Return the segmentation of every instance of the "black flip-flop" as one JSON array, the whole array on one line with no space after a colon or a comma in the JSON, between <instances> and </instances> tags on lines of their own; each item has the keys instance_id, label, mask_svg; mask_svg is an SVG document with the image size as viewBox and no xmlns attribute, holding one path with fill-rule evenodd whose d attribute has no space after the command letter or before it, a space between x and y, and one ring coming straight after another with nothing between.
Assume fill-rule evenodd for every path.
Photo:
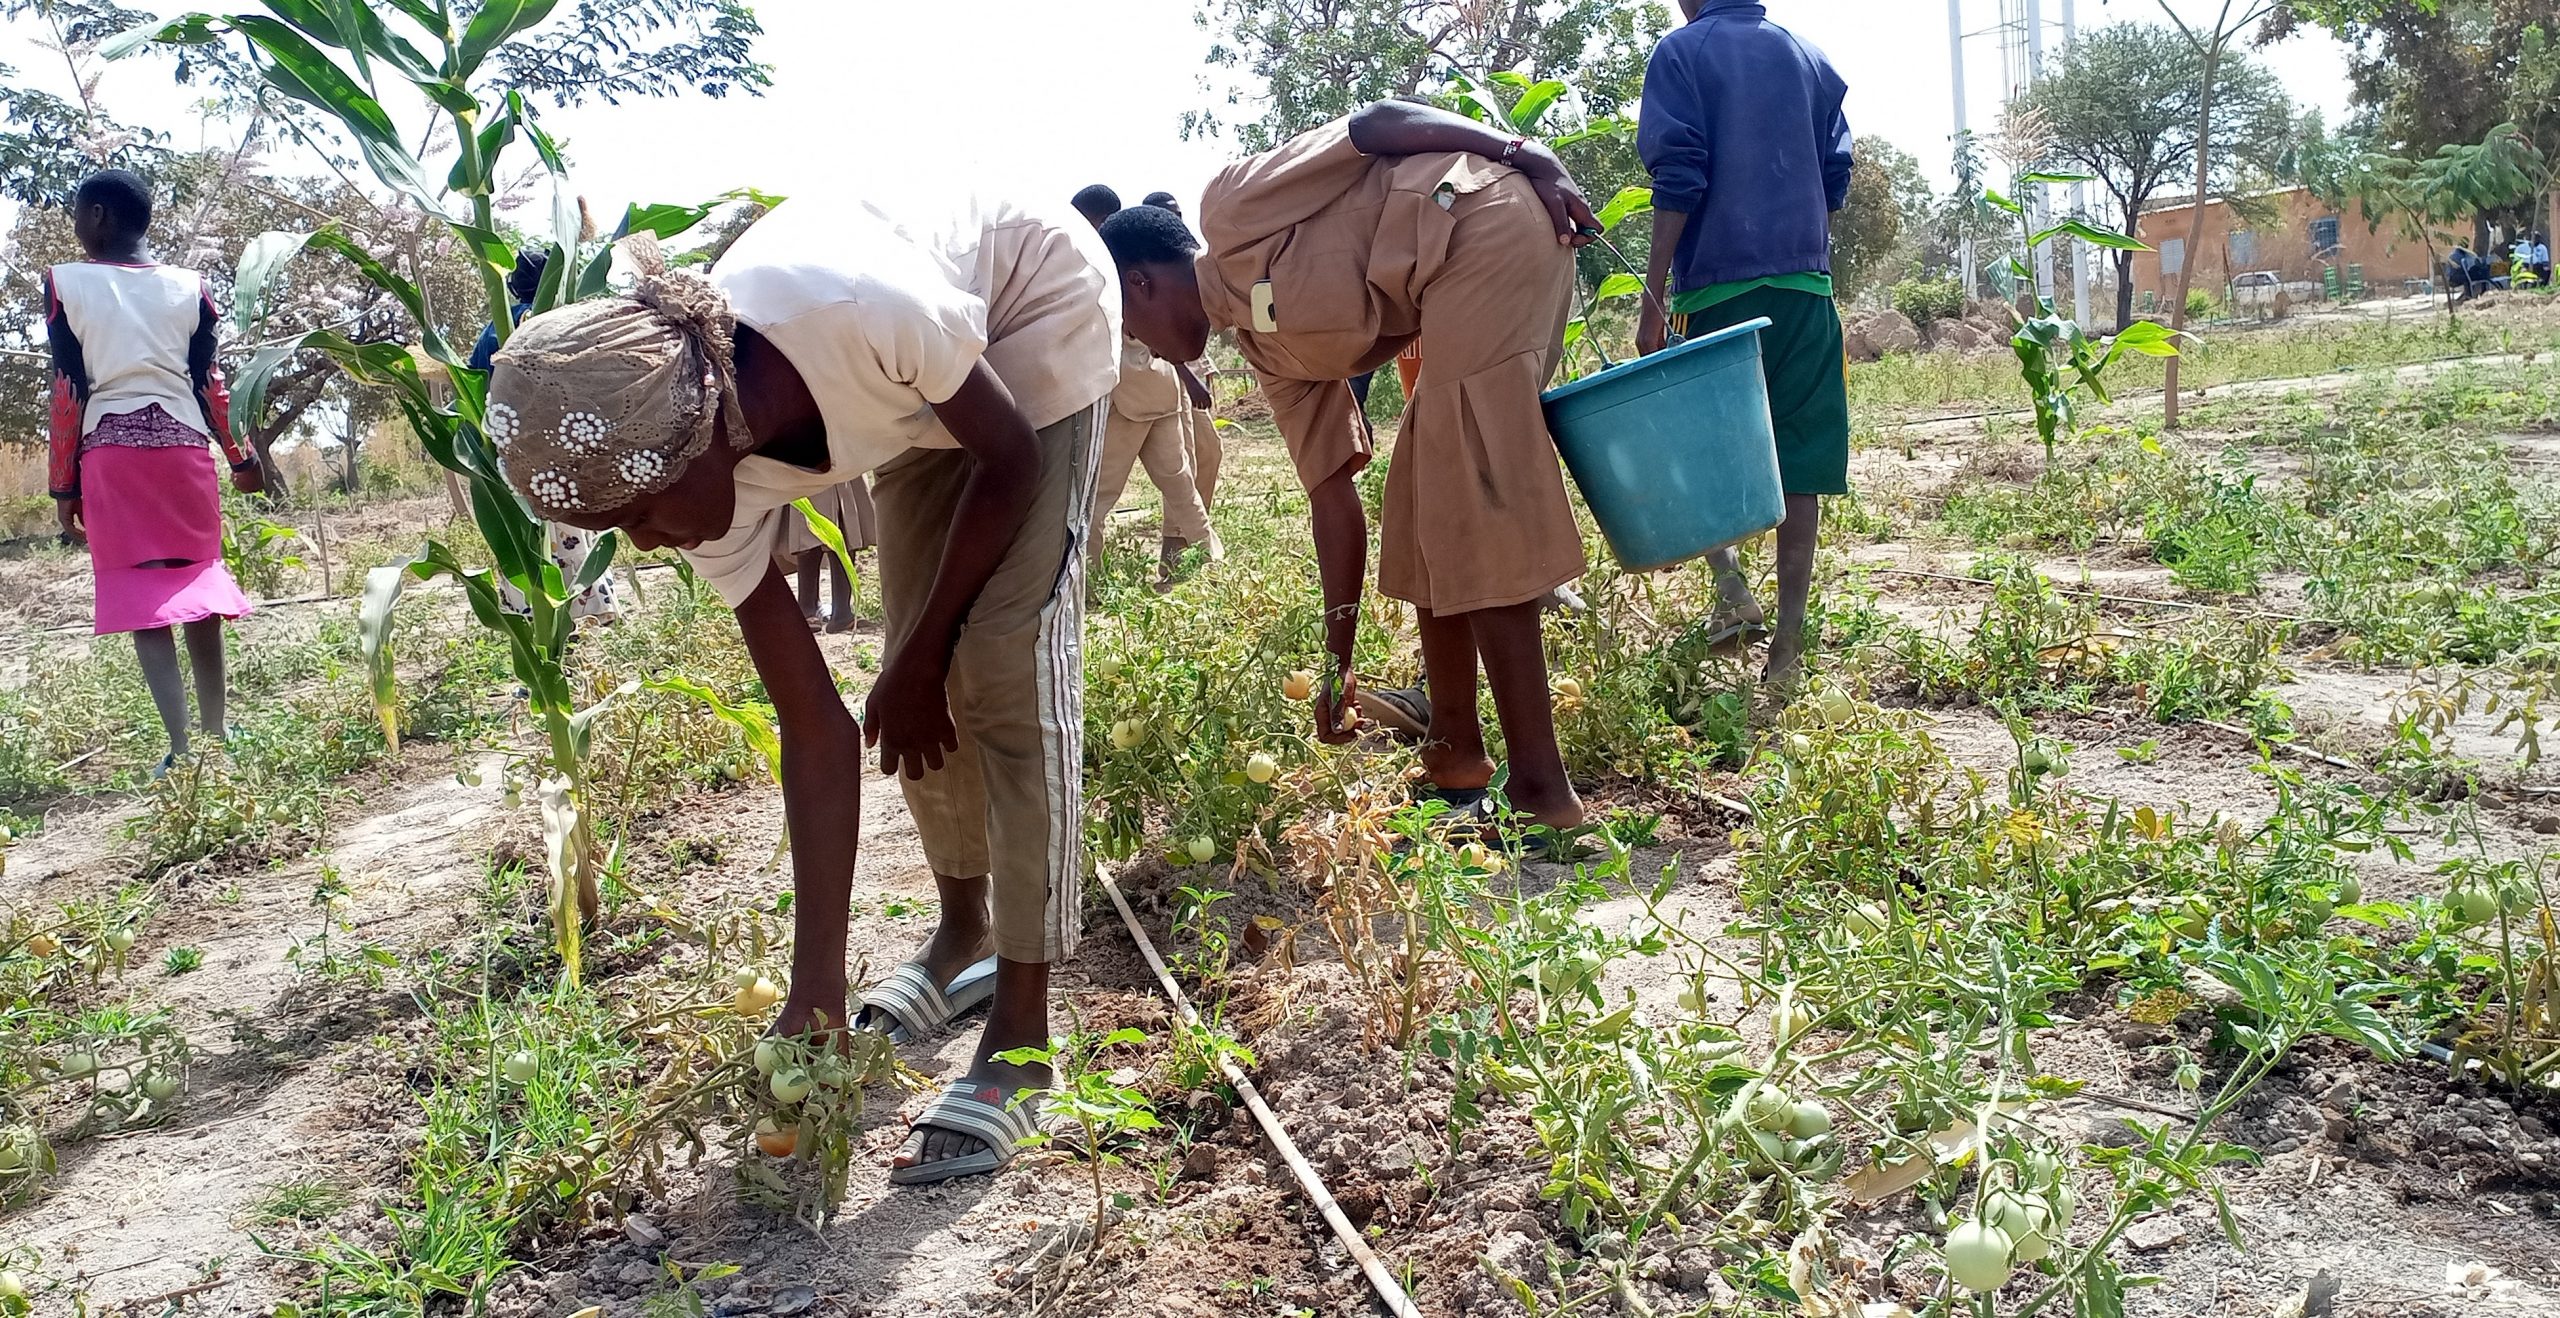
<instances>
[{"instance_id":1,"label":"black flip-flop","mask_svg":"<svg viewBox=\"0 0 2560 1318\"><path fill-rule=\"evenodd\" d=\"M1354 702L1362 714L1392 732L1414 739L1426 738L1429 733L1431 714L1424 687L1377 689L1363 686L1354 691Z\"/></svg>"}]
</instances>

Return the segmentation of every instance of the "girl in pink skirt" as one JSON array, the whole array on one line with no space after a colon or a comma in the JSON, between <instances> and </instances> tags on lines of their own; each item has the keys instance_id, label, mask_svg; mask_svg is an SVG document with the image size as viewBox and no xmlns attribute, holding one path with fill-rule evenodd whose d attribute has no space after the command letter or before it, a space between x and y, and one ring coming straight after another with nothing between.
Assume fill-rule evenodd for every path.
<instances>
[{"instance_id":1,"label":"girl in pink skirt","mask_svg":"<svg viewBox=\"0 0 2560 1318\"><path fill-rule=\"evenodd\" d=\"M89 259L51 267L44 280L53 371L50 483L65 536L88 543L93 565L96 634L132 632L144 675L171 743L155 778L191 748L187 703L172 627L183 628L192 668L201 728L217 738L223 734L225 689L223 619L244 616L252 607L222 562L219 493L208 441L221 445L235 489L253 493L263 486L262 469L232 440L227 396L215 359L217 313L201 274L152 261L145 242L152 206L147 183L129 171L107 169L84 179L74 197L74 233Z\"/></svg>"}]
</instances>

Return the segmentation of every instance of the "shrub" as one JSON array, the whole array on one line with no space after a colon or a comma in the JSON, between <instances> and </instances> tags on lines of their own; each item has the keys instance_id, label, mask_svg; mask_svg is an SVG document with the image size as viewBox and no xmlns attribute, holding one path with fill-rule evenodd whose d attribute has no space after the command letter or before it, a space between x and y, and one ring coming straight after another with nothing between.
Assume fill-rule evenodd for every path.
<instances>
[{"instance_id":1,"label":"shrub","mask_svg":"<svg viewBox=\"0 0 2560 1318\"><path fill-rule=\"evenodd\" d=\"M1892 308L1918 325L1924 326L1936 321L1958 319L1963 315L1965 300L1962 285L1954 279L1928 279L1914 278L1899 282L1892 287L1890 297Z\"/></svg>"},{"instance_id":2,"label":"shrub","mask_svg":"<svg viewBox=\"0 0 2560 1318\"><path fill-rule=\"evenodd\" d=\"M2216 301L2209 291L2198 288L2191 288L2186 294L2186 309L2189 320L2208 318L2216 312Z\"/></svg>"}]
</instances>

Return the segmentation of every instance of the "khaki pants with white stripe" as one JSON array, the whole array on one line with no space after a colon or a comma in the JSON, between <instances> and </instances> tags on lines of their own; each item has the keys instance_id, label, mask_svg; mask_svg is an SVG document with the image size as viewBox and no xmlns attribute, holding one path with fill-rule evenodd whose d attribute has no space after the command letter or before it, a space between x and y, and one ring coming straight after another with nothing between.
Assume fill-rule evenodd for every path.
<instances>
[{"instance_id":1,"label":"khaki pants with white stripe","mask_svg":"<svg viewBox=\"0 0 2560 1318\"><path fill-rule=\"evenodd\" d=\"M936 874L961 878L992 875L994 950L1008 960L1045 963L1071 954L1080 933L1083 822L1081 646L1084 552L1105 403L1099 403L1040 431L1040 474L1032 511L968 616L951 661L948 697L960 749L922 779L899 778L928 861ZM872 479L879 535L879 581L891 647L907 644L940 564L970 462L959 450L916 449L881 467Z\"/></svg>"}]
</instances>

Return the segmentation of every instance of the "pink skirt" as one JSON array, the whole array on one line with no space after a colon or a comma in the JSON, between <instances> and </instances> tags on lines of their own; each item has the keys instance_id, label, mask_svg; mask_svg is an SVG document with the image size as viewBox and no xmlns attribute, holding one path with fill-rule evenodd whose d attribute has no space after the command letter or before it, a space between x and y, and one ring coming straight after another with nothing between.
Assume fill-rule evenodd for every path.
<instances>
[{"instance_id":1,"label":"pink skirt","mask_svg":"<svg viewBox=\"0 0 2560 1318\"><path fill-rule=\"evenodd\" d=\"M223 563L217 469L208 447L148 448L100 444L80 454L82 512L92 558L95 599L94 633L101 635L159 628L216 617L239 618L252 607Z\"/></svg>"}]
</instances>

